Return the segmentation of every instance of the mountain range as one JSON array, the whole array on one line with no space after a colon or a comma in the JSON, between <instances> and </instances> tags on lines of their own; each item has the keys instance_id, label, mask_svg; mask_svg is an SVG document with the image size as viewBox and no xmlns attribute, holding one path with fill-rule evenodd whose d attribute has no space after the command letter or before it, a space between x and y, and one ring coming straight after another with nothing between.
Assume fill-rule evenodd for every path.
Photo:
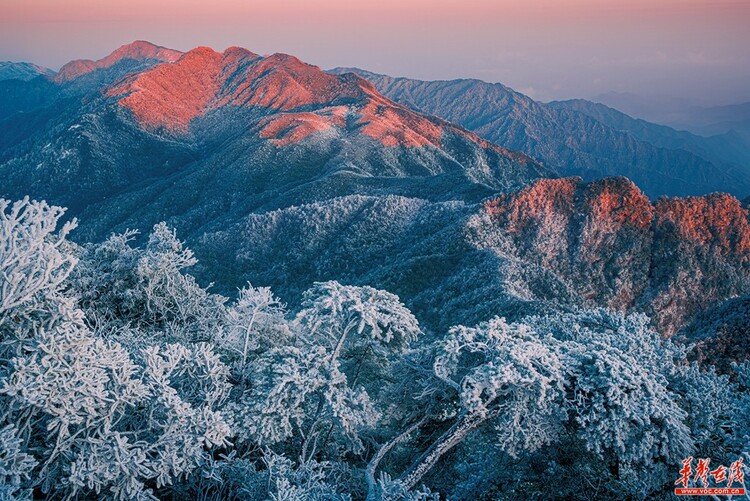
<instances>
[{"instance_id":1,"label":"mountain range","mask_svg":"<svg viewBox=\"0 0 750 501\"><path fill-rule=\"evenodd\" d=\"M268 205L297 203L350 192L345 186L355 184L364 192L418 192L448 199L454 191L478 199L495 191L545 175L549 172L528 156L503 149L445 121L420 115L383 97L365 80L354 75L334 77L293 57L279 54L263 57L238 47L219 53L207 48L195 48L170 64L175 52L144 51L140 42L96 63L69 63L81 73L72 79L55 77L52 82L28 82L17 92L34 96L36 85L55 86L43 94L48 103L31 102L25 109L7 113L0 128L11 132L0 155L6 195L18 195L23 191L54 200L77 211L106 202L108 209L91 209L125 222L128 213L115 214L131 200L142 206L145 197L157 205L190 192L199 197L183 210L224 213L235 205L244 212ZM180 217L176 207L168 203L160 217ZM206 193L193 193L197 181Z\"/></svg>"},{"instance_id":2,"label":"mountain range","mask_svg":"<svg viewBox=\"0 0 750 501\"><path fill-rule=\"evenodd\" d=\"M634 119L611 108L584 101L540 103L501 85L469 80L427 82L341 69L327 72L285 54L260 55L236 46L221 52L202 46L184 53L140 41L127 45L98 61L75 60L53 75L40 69L37 76L0 80L0 196L15 199L28 195L64 206L82 222L74 237L80 241L100 241L113 232L147 229L165 220L195 252L200 262L194 273L228 296L247 282L271 286L285 300L296 302L313 281L334 280L383 288L397 293L428 329L438 331L456 323L472 324L499 314L511 319L531 313L602 306L619 310L646 312L663 335L672 336L726 299L750 293L750 231L747 209L735 198L750 195L750 164L741 139L730 135L704 138Z\"/></svg>"},{"instance_id":3,"label":"mountain range","mask_svg":"<svg viewBox=\"0 0 750 501\"><path fill-rule=\"evenodd\" d=\"M629 115L653 122L666 125L676 129L689 131L695 134L707 136L723 134L732 131L740 133L747 138L750 133L750 106L749 102L714 106L708 106L682 99L661 95L641 96L628 93L609 92L596 96L594 100L622 111Z\"/></svg>"},{"instance_id":4,"label":"mountain range","mask_svg":"<svg viewBox=\"0 0 750 501\"><path fill-rule=\"evenodd\" d=\"M637 120L606 106L582 100L564 102L540 103L503 85L468 79L441 81L425 81L406 78L396 78L355 68L336 68L331 73L340 74L353 71L371 81L382 93L395 101L423 112L436 115L468 128L486 139L527 153L564 175L578 175L588 180L615 175L624 175L632 180L651 197L699 195L715 191L729 192L739 196L747 196L750 179L750 142L735 133L706 138Z\"/></svg>"}]
</instances>

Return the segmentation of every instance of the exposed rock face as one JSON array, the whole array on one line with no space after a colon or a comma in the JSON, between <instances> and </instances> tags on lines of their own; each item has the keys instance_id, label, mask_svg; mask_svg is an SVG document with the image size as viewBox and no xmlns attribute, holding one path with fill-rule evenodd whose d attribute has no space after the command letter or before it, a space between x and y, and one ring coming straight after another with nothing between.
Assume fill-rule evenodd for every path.
<instances>
[{"instance_id":1,"label":"exposed rock face","mask_svg":"<svg viewBox=\"0 0 750 501\"><path fill-rule=\"evenodd\" d=\"M648 312L664 335L672 335L696 314L719 300L750 290L750 226L747 212L738 200L729 195L719 194L681 199L662 198L654 204L631 182L624 178L611 178L584 184L578 177L554 180L541 180L521 190L501 196L486 203L485 209L495 228L511 240L514 251L523 259L537 264L557 275L589 303L624 310L633 309Z\"/></svg>"}]
</instances>

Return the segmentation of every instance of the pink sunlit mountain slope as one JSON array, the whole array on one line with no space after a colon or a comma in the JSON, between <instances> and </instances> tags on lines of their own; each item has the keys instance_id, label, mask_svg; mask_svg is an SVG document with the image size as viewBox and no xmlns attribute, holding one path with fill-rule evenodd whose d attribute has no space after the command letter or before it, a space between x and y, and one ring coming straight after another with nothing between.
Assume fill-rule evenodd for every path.
<instances>
[{"instance_id":1,"label":"pink sunlit mountain slope","mask_svg":"<svg viewBox=\"0 0 750 501\"><path fill-rule=\"evenodd\" d=\"M234 47L220 53L206 47L199 47L188 52L173 64L159 65L147 71L134 75L107 91L107 95L119 97L119 103L130 110L142 126L153 129L161 128L174 133L186 133L192 121L221 108L246 108L268 116L257 123L259 135L279 146L296 143L314 133L326 131L355 131L380 142L385 146L421 147L429 145L440 148L444 132L512 157L518 161L529 161L523 155L510 153L446 122L424 116L384 98L369 82L353 74L337 76L329 74L292 56L279 54L262 57L245 49Z\"/></svg>"},{"instance_id":2,"label":"pink sunlit mountain slope","mask_svg":"<svg viewBox=\"0 0 750 501\"><path fill-rule=\"evenodd\" d=\"M457 195L474 200L503 189L549 174L548 170L523 153L512 152L445 121L415 112L382 96L368 81L354 74L331 75L290 55L278 54L262 56L236 46L221 53L201 46L184 54L137 41L94 63L73 63L67 68L90 70L84 73L67 69L57 79L60 97L56 102L64 111L46 122L47 126L11 140L17 151L0 169L10 175L8 186L35 186L39 195L77 208L132 190L133 183L159 183L170 177L172 183L193 183L198 172L213 177L223 171L242 194L242 206L302 202L343 193L392 191L417 194L428 198L445 199ZM216 210L210 198L220 196L222 185L211 185L198 197ZM270 185L278 194L272 198L262 195ZM15 116L14 120L28 120L29 114ZM141 60L135 67L124 63ZM165 196L153 203L163 205Z\"/></svg>"}]
</instances>

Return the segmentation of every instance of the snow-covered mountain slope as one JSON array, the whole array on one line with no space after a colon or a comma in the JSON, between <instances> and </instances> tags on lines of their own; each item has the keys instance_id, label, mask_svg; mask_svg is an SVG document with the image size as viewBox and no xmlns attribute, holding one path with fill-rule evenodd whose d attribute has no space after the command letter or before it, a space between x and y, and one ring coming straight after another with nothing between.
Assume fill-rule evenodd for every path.
<instances>
[{"instance_id":1,"label":"snow-covered mountain slope","mask_svg":"<svg viewBox=\"0 0 750 501\"><path fill-rule=\"evenodd\" d=\"M750 228L747 211L729 194L651 201L626 178L610 178L585 184L577 178L540 181L478 205L455 202L434 203L418 198L352 196L252 214L231 225L217 224L192 244L204 254L201 269L219 274L231 288L247 282L268 284L292 302L298 299L306 284L335 278L357 284L372 284L398 293L425 323L438 331L456 322L472 324L499 314L511 318L558 308L602 307L647 313L662 333L672 335L696 315L725 298L750 291Z\"/></svg>"},{"instance_id":2,"label":"snow-covered mountain slope","mask_svg":"<svg viewBox=\"0 0 750 501\"><path fill-rule=\"evenodd\" d=\"M547 179L555 174L523 153L507 150L447 121L424 114L382 96L370 82L354 74L331 75L286 54L262 56L238 47L220 53L203 46L180 55L140 43L117 51L94 68L59 82L42 79L14 84L16 108L0 115L0 196L17 199L27 195L70 207L69 214L82 216L77 240L101 240L114 231L145 230L162 220L177 230L200 259L198 275L228 295L247 282L271 286L285 299L295 302L313 281L333 279L381 287L399 294L430 328L441 329L457 323L472 324L501 314L511 318L534 312L598 305L650 313L663 334L672 335L698 312L727 297L747 292L747 212L729 195L651 202L633 183L621 178L585 183L577 179ZM478 120L494 112L489 106L476 110ZM540 115L530 112L516 125Z\"/></svg>"},{"instance_id":3,"label":"snow-covered mountain slope","mask_svg":"<svg viewBox=\"0 0 750 501\"><path fill-rule=\"evenodd\" d=\"M258 206L300 203L353 192L409 194L438 199L465 198L474 200L550 173L525 154L508 151L450 123L414 112L381 96L366 80L356 76L332 76L293 57L279 54L263 57L238 47L219 53L207 48L197 48L170 62L150 66L120 77L106 72L106 84L90 91L92 71L60 85L58 92L68 100L52 118L41 120L50 107L25 110L3 119L0 129L7 132L36 117L41 123L0 153L4 194L17 197L25 193L81 210L117 197L123 198L97 214L123 222L130 216L128 202L158 218L177 217L181 211L200 211L203 217L227 211L245 213ZM183 205L170 202L183 199L189 194ZM49 105L60 105L62 97Z\"/></svg>"},{"instance_id":4,"label":"snow-covered mountain slope","mask_svg":"<svg viewBox=\"0 0 750 501\"><path fill-rule=\"evenodd\" d=\"M11 80L18 80L27 81L42 76L51 76L55 74L53 70L30 63L24 62L20 62L0 61L0 81Z\"/></svg>"}]
</instances>

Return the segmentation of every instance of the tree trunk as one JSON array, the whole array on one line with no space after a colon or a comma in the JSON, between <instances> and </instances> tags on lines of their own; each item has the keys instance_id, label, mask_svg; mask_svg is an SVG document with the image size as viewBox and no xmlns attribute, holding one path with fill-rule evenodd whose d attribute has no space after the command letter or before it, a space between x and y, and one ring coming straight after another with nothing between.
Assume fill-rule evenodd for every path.
<instances>
[{"instance_id":1,"label":"tree trunk","mask_svg":"<svg viewBox=\"0 0 750 501\"><path fill-rule=\"evenodd\" d=\"M399 443L405 440L415 431L426 422L428 414L412 425L399 435L382 446L376 453L367 465L365 473L368 486L368 492L367 501L378 501L377 483L375 475L380 462L393 447Z\"/></svg>"},{"instance_id":2,"label":"tree trunk","mask_svg":"<svg viewBox=\"0 0 750 501\"><path fill-rule=\"evenodd\" d=\"M400 481L406 488L411 489L415 486L428 471L434 467L442 456L465 439L468 434L484 422L496 416L499 411L492 411L484 413L469 413L461 415L451 428L442 435L416 460L405 474L401 477Z\"/></svg>"}]
</instances>

